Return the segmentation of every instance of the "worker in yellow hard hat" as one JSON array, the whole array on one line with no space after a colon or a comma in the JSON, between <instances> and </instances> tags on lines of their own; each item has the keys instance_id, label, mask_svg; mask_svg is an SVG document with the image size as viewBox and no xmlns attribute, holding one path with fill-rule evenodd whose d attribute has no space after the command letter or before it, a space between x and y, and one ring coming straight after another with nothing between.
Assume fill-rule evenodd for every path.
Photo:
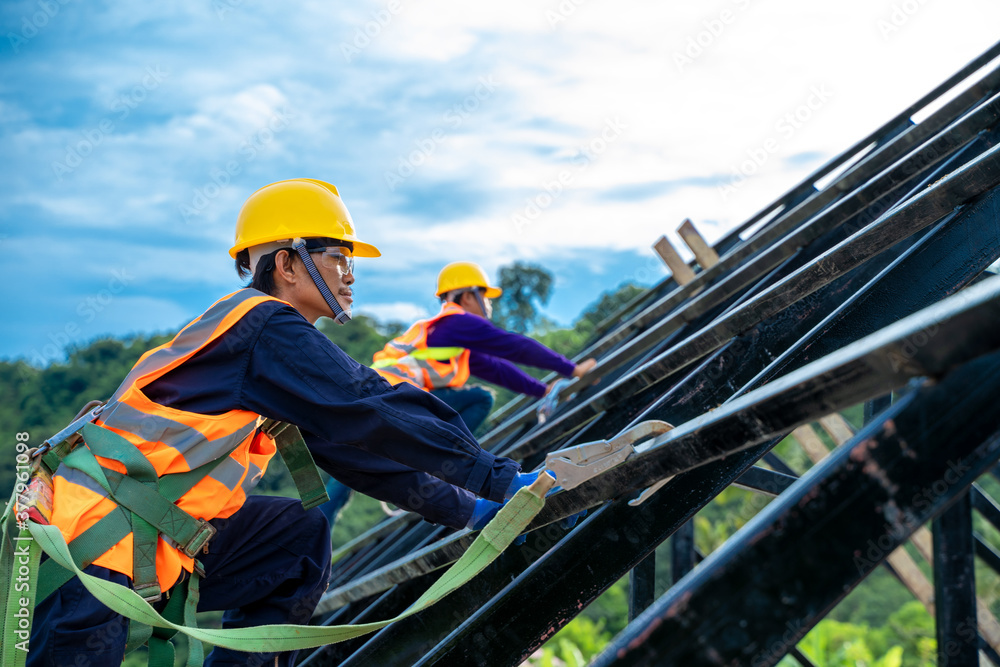
<instances>
[{"instance_id":1,"label":"worker in yellow hard hat","mask_svg":"<svg viewBox=\"0 0 1000 667\"><path fill-rule=\"evenodd\" d=\"M328 582L331 557L329 524L315 505L325 497L312 461L343 484L449 527L464 528L485 520L476 496L500 503L511 494L520 469L516 462L484 451L456 413L425 392L409 386L394 386L344 353L313 325L323 315L345 323L350 316L355 257L378 257L380 251L360 238L335 186L314 179L294 179L271 184L253 193L240 211L231 255L249 286L219 299L168 343L144 354L106 404L80 417L40 459L54 472L50 520L70 544L70 552L87 573L132 589L157 608L184 609L188 590L198 611L224 610L223 627L250 627L267 623L307 623ZM44 565L38 582L52 590L38 596L27 665L121 664L131 628L123 617L100 603L70 572ZM299 488L302 501L252 494L278 447ZM249 654L216 647L209 664L294 664L295 653ZM150 654L166 655L159 632L150 638Z\"/></svg>"},{"instance_id":2,"label":"worker in yellow hard hat","mask_svg":"<svg viewBox=\"0 0 1000 667\"><path fill-rule=\"evenodd\" d=\"M515 363L554 371L566 377L581 377L597 364L593 358L577 364L530 338L506 331L490 323L492 308L491 300L501 296L503 290L491 284L481 266L471 262L455 262L444 267L439 274L436 294L442 303L441 311L432 318L416 322L401 336L389 342L382 351L375 354L373 367L392 384L407 383L427 390L457 411L473 432L485 419L493 405L493 395L483 387L465 385L469 377L473 376L520 393L542 398L550 387L520 370Z\"/></svg>"}]
</instances>

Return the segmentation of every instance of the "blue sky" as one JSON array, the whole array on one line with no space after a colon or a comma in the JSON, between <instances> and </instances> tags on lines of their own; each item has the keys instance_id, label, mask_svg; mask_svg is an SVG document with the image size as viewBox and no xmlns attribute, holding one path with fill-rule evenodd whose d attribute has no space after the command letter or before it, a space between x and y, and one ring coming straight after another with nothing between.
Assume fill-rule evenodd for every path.
<instances>
[{"instance_id":1,"label":"blue sky","mask_svg":"<svg viewBox=\"0 0 1000 667\"><path fill-rule=\"evenodd\" d=\"M0 358L25 357L39 365L61 357L61 348L100 336L176 329L238 284L228 254L238 207L253 190L291 176L319 178L337 184L362 236L381 247L385 257L357 262L356 310L385 318L409 320L436 308L431 294L436 273L446 262L472 258L492 272L518 258L540 263L556 275L556 290L545 314L567 324L601 292L629 280L649 284L666 275L649 246L688 217L713 241L830 158L921 96L993 43L1000 14L997 2L732 0L698 3L573 0L484 4L417 0L341 4L236 0L160 3L37 0L3 3L0 96L0 198L0 254L2 258Z\"/></svg>"}]
</instances>

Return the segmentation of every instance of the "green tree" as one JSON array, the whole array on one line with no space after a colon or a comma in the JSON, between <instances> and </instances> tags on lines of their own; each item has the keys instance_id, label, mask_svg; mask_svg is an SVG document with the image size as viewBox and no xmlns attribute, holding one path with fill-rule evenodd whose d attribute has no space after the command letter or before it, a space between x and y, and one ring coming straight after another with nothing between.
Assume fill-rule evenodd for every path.
<instances>
[{"instance_id":1,"label":"green tree","mask_svg":"<svg viewBox=\"0 0 1000 667\"><path fill-rule=\"evenodd\" d=\"M323 318L317 323L319 330L338 346L349 356L364 365L370 365L374 354L383 348L386 342L399 335L404 331L404 324L393 322L382 324L370 316L356 314L346 326L337 325L327 318Z\"/></svg>"},{"instance_id":2,"label":"green tree","mask_svg":"<svg viewBox=\"0 0 1000 667\"><path fill-rule=\"evenodd\" d=\"M589 336L591 336L597 332L598 327L621 310L623 306L647 289L633 283L623 283L615 289L604 292L597 301L589 306L580 316L575 324L575 328Z\"/></svg>"},{"instance_id":3,"label":"green tree","mask_svg":"<svg viewBox=\"0 0 1000 667\"><path fill-rule=\"evenodd\" d=\"M69 348L66 362L53 363L41 370L21 360L0 362L0 422L4 430L4 444L0 446L0 489L5 499L13 486L15 472L14 433L29 432L31 446L36 446L68 424L85 403L92 399L107 400L143 353L169 340L173 335L145 335L122 339L98 339L86 345Z\"/></svg>"},{"instance_id":4,"label":"green tree","mask_svg":"<svg viewBox=\"0 0 1000 667\"><path fill-rule=\"evenodd\" d=\"M547 304L550 298L553 279L552 274L540 265L516 261L513 265L500 268L499 276L500 286L503 290L503 294L497 301L494 309L493 320L500 326L511 331L524 334L532 330L540 317L538 308Z\"/></svg>"}]
</instances>

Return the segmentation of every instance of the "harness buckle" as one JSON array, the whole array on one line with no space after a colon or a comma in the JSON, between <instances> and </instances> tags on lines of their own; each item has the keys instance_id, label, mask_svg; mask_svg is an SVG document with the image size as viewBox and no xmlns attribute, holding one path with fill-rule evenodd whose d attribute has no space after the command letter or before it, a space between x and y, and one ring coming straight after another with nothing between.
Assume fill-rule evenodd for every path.
<instances>
[{"instance_id":1,"label":"harness buckle","mask_svg":"<svg viewBox=\"0 0 1000 667\"><path fill-rule=\"evenodd\" d=\"M182 552L189 557L195 558L201 550L216 533L217 529L211 524L203 519L198 519L199 526L197 530L190 540L181 548Z\"/></svg>"},{"instance_id":2,"label":"harness buckle","mask_svg":"<svg viewBox=\"0 0 1000 667\"><path fill-rule=\"evenodd\" d=\"M135 592L143 598L143 600L150 604L157 602L162 598L162 592L157 582L154 582L149 584L136 586L134 585Z\"/></svg>"},{"instance_id":3,"label":"harness buckle","mask_svg":"<svg viewBox=\"0 0 1000 667\"><path fill-rule=\"evenodd\" d=\"M70 445L75 445L78 439L77 432L87 423L93 422L102 412L104 408L104 404L98 404L77 417L71 423L56 434L44 441L41 446L36 449L32 455L32 459L45 455L51 450L55 449L68 440ZM89 406L95 402L91 401L88 405Z\"/></svg>"},{"instance_id":4,"label":"harness buckle","mask_svg":"<svg viewBox=\"0 0 1000 667\"><path fill-rule=\"evenodd\" d=\"M283 431L291 425L287 422L270 419L263 419L258 425L259 432L272 439L276 438Z\"/></svg>"},{"instance_id":5,"label":"harness buckle","mask_svg":"<svg viewBox=\"0 0 1000 667\"><path fill-rule=\"evenodd\" d=\"M666 422L658 420L647 420L623 432L611 440L602 440L583 444L550 453L546 456L545 468L555 473L558 485L563 489L572 489L622 463L635 453L635 443L664 434L674 427Z\"/></svg>"}]
</instances>

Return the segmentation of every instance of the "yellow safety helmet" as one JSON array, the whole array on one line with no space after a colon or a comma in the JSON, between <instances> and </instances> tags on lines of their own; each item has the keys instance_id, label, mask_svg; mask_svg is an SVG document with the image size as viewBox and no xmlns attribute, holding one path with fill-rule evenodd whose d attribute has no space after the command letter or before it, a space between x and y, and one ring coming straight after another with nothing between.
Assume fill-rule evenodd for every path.
<instances>
[{"instance_id":1,"label":"yellow safety helmet","mask_svg":"<svg viewBox=\"0 0 1000 667\"><path fill-rule=\"evenodd\" d=\"M367 257L377 257L382 254L376 247L357 238L352 218L342 200L336 187L323 181L312 179L293 179L276 182L261 188L249 197L240 210L236 226L235 244L228 253L234 258L243 249L280 240L300 238L332 238L352 242L354 256Z\"/></svg>"},{"instance_id":2,"label":"yellow safety helmet","mask_svg":"<svg viewBox=\"0 0 1000 667\"><path fill-rule=\"evenodd\" d=\"M477 264L470 262L454 262L444 267L439 274L438 279L437 296L441 296L455 290L477 287L486 288L485 297L490 298L499 298L502 294L502 289L490 285L485 271Z\"/></svg>"}]
</instances>

